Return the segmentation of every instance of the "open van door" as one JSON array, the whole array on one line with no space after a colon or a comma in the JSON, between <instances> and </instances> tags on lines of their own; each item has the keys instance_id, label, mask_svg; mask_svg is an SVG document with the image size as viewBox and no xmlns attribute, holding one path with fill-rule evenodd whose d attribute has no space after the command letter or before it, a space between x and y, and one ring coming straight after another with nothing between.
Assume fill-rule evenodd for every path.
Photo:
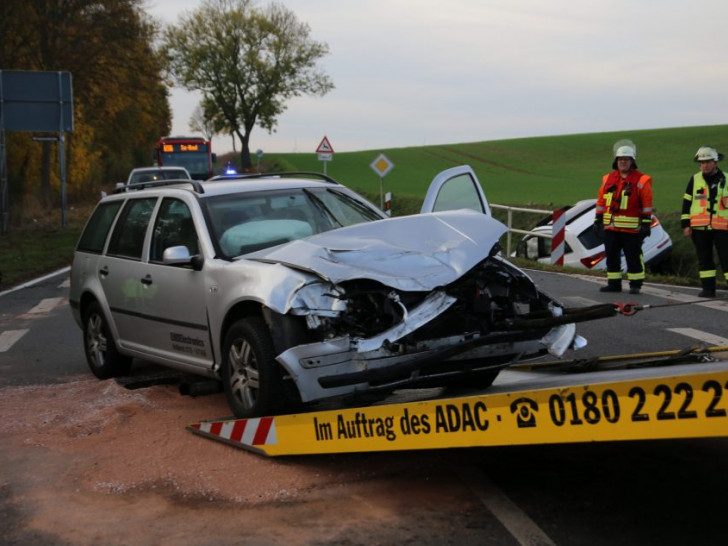
<instances>
[{"instance_id":1,"label":"open van door","mask_svg":"<svg viewBox=\"0 0 728 546\"><path fill-rule=\"evenodd\" d=\"M477 177L471 167L464 165L445 170L435 176L429 188L420 212L434 212L463 209L471 209L491 216L490 207Z\"/></svg>"}]
</instances>

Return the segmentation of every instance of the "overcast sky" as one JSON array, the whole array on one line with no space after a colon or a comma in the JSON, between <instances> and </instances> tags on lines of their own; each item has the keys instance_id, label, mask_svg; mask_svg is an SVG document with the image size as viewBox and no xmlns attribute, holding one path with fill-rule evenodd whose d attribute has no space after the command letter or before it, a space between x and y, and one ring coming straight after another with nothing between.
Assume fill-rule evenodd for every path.
<instances>
[{"instance_id":1,"label":"overcast sky","mask_svg":"<svg viewBox=\"0 0 728 546\"><path fill-rule=\"evenodd\" d=\"M251 136L251 149L272 152L313 152L325 135L336 152L365 150L551 135L720 124L728 124L728 1L718 0L280 0L311 28L311 38L328 44L331 52L319 63L337 87L324 97L302 97L290 101L273 134L256 127ZM187 123L200 98L176 88L172 94L173 134L191 134ZM179 15L200 5L201 0L148 0L149 12L165 24L176 23ZM218 154L233 149L230 136L213 138L213 148Z\"/></svg>"}]
</instances>

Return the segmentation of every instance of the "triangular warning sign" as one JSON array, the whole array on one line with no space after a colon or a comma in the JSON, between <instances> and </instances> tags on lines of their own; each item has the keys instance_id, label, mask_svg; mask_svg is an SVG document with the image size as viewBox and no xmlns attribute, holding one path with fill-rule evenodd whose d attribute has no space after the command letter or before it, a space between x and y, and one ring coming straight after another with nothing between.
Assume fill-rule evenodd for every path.
<instances>
[{"instance_id":1,"label":"triangular warning sign","mask_svg":"<svg viewBox=\"0 0 728 546\"><path fill-rule=\"evenodd\" d=\"M325 135L324 137L316 150L316 153L334 153L334 151L329 141Z\"/></svg>"}]
</instances>

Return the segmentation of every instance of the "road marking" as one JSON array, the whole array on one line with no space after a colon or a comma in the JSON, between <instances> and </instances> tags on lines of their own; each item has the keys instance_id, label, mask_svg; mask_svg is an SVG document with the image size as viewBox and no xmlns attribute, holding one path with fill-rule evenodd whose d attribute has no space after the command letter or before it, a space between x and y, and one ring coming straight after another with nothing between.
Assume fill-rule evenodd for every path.
<instances>
[{"instance_id":1,"label":"road marking","mask_svg":"<svg viewBox=\"0 0 728 546\"><path fill-rule=\"evenodd\" d=\"M50 311L62 302L64 298L60 297L55 298L47 298L42 300L34 307L27 312L30 314L36 314L47 313Z\"/></svg>"},{"instance_id":2,"label":"road marking","mask_svg":"<svg viewBox=\"0 0 728 546\"><path fill-rule=\"evenodd\" d=\"M0 293L0 297L14 292L20 290L33 286L39 283L64 273L68 273L70 270L70 266L67 266L62 269L24 284L22 284L4 291Z\"/></svg>"},{"instance_id":3,"label":"road marking","mask_svg":"<svg viewBox=\"0 0 728 546\"><path fill-rule=\"evenodd\" d=\"M699 340L714 346L724 346L728 345L728 338L726 338L691 328L669 328L666 330Z\"/></svg>"},{"instance_id":4,"label":"road marking","mask_svg":"<svg viewBox=\"0 0 728 546\"><path fill-rule=\"evenodd\" d=\"M685 290L695 291L695 294L687 294L678 292L666 285L659 285L667 288L660 288L654 285L644 284L641 290L643 294L647 294L667 299L669 303L693 303L698 306L707 307L724 312L728 312L728 302L724 291L718 291L718 299L706 299L698 298L697 294L698 288L681 287ZM605 281L601 278L584 275L575 274L570 276L592 283L602 283ZM566 297L564 299L570 299L577 300L576 296L572 298ZM626 292L625 297L633 297Z\"/></svg>"},{"instance_id":5,"label":"road marking","mask_svg":"<svg viewBox=\"0 0 728 546\"><path fill-rule=\"evenodd\" d=\"M522 546L556 546L549 536L497 487L493 484L485 474L475 467L468 467L460 470L461 479L465 482L481 501Z\"/></svg>"},{"instance_id":6,"label":"road marking","mask_svg":"<svg viewBox=\"0 0 728 546\"><path fill-rule=\"evenodd\" d=\"M30 330L26 329L20 329L18 330L9 330L0 332L0 353L6 352ZM58 297L54 298L47 298L43 299L35 306L28 311L25 315L36 315L48 313L56 307L64 302L67 299L63 297Z\"/></svg>"},{"instance_id":7,"label":"road marking","mask_svg":"<svg viewBox=\"0 0 728 546\"><path fill-rule=\"evenodd\" d=\"M29 331L28 329L23 329L19 330L11 330L0 332L0 353L8 351L11 347Z\"/></svg>"},{"instance_id":8,"label":"road marking","mask_svg":"<svg viewBox=\"0 0 728 546\"><path fill-rule=\"evenodd\" d=\"M721 311L728 312L728 302L723 299L717 299L713 300L709 299L699 299L697 295L684 294L671 290L667 290L644 285L642 292L664 298L668 300L668 303L686 303L691 302L697 305L710 308Z\"/></svg>"},{"instance_id":9,"label":"road marking","mask_svg":"<svg viewBox=\"0 0 728 546\"><path fill-rule=\"evenodd\" d=\"M70 288L70 277L67 277L64 282L62 282L59 286L58 284L58 288Z\"/></svg>"}]
</instances>

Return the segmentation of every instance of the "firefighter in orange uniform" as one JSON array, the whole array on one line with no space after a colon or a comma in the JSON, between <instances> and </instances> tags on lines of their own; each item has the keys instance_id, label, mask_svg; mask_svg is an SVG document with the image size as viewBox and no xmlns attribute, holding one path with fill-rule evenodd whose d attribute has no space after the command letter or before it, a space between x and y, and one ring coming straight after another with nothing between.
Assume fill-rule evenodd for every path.
<instances>
[{"instance_id":1,"label":"firefighter in orange uniform","mask_svg":"<svg viewBox=\"0 0 728 546\"><path fill-rule=\"evenodd\" d=\"M728 282L728 190L724 173L718 168L717 163L724 158L715 148L704 146L699 148L693 159L700 164L700 171L691 177L683 198L681 225L685 236L691 236L698 257L699 271L702 287L699 297L713 298L716 294L716 270L713 252L715 246L724 276Z\"/></svg>"},{"instance_id":2,"label":"firefighter in orange uniform","mask_svg":"<svg viewBox=\"0 0 728 546\"><path fill-rule=\"evenodd\" d=\"M621 254L624 253L627 266L627 276L631 294L639 294L645 275L644 259L642 253L642 241L650 235L653 208L652 183L651 177L637 170L635 145L630 141L618 141L614 147L614 161L612 165L613 171L604 175L598 194L596 206L595 231L603 239L606 251L607 285L600 288L601 292L622 292Z\"/></svg>"}]
</instances>

